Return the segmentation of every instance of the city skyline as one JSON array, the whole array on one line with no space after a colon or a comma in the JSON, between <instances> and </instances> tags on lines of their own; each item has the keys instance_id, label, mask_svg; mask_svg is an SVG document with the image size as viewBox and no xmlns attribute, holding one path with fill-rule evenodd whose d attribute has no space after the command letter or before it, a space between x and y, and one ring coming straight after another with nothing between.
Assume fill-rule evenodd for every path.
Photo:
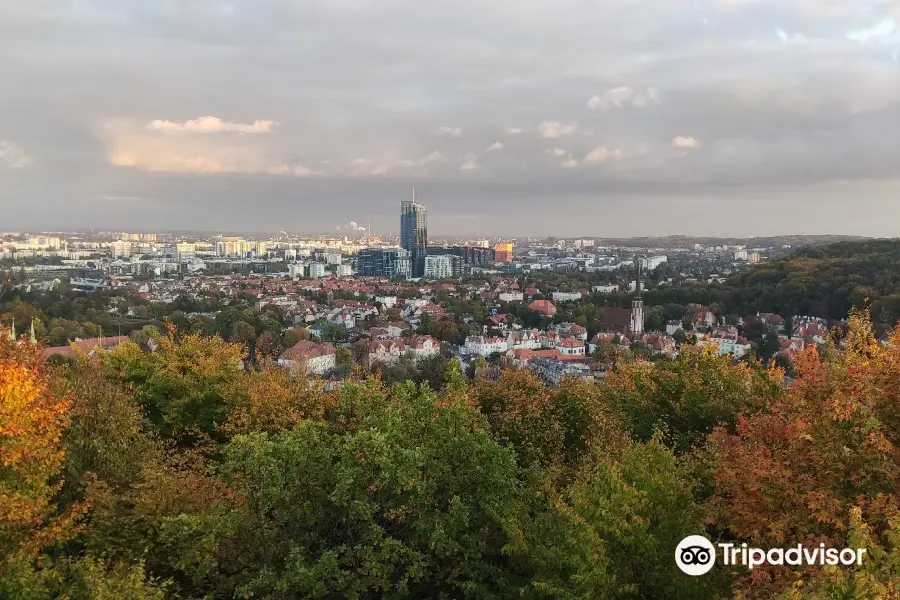
<instances>
[{"instance_id":1,"label":"city skyline","mask_svg":"<svg viewBox=\"0 0 900 600\"><path fill-rule=\"evenodd\" d=\"M899 216L897 167L900 155L890 126L900 120L900 9L895 2L742 2L707 0L691 4L529 0L483 4L434 1L426 6L406 0L374 5L353 0L321 4L248 0L146 3L103 0L25 3L0 0L0 166L0 197L7 229L33 229L198 227L208 230L280 230L328 231L351 220L387 233L395 227L396 198L414 186L427 191L432 230L446 235L577 236L840 234L891 236Z\"/></svg>"}]
</instances>

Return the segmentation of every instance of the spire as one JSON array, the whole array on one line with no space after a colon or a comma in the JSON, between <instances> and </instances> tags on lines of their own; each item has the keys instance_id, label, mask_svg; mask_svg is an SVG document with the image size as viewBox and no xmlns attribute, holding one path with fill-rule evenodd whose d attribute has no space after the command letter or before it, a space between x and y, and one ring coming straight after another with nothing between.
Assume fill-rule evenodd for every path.
<instances>
[{"instance_id":1,"label":"spire","mask_svg":"<svg viewBox=\"0 0 900 600\"><path fill-rule=\"evenodd\" d=\"M640 299L641 293L641 260L639 257L637 260L637 269L636 292L636 297Z\"/></svg>"},{"instance_id":2,"label":"spire","mask_svg":"<svg viewBox=\"0 0 900 600\"><path fill-rule=\"evenodd\" d=\"M37 340L35 332L34 322L34 318L32 318L30 328L30 340L29 340L31 344L37 344Z\"/></svg>"}]
</instances>

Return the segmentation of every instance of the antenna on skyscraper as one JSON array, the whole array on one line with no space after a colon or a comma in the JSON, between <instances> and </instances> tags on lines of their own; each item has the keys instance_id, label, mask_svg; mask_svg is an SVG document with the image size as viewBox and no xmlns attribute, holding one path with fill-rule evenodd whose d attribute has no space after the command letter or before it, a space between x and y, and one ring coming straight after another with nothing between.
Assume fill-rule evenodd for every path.
<instances>
[{"instance_id":1,"label":"antenna on skyscraper","mask_svg":"<svg viewBox=\"0 0 900 600\"><path fill-rule=\"evenodd\" d=\"M415 202L416 200L416 190L417 189L413 188L412 193L412 201Z\"/></svg>"}]
</instances>

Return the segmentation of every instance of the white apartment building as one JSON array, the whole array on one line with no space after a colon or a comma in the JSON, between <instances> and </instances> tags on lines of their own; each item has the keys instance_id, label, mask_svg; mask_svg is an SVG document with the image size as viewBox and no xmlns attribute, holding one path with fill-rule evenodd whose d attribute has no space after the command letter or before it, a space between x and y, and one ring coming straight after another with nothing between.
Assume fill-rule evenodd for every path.
<instances>
[{"instance_id":1,"label":"white apartment building","mask_svg":"<svg viewBox=\"0 0 900 600\"><path fill-rule=\"evenodd\" d=\"M641 259L641 268L645 270L652 270L663 264L667 262L667 255L661 255Z\"/></svg>"},{"instance_id":2,"label":"white apartment building","mask_svg":"<svg viewBox=\"0 0 900 600\"><path fill-rule=\"evenodd\" d=\"M348 277L352 275L352 268L350 264L338 264L336 268L336 273L338 277Z\"/></svg>"},{"instance_id":3,"label":"white apartment building","mask_svg":"<svg viewBox=\"0 0 900 600\"><path fill-rule=\"evenodd\" d=\"M452 257L449 255L438 255L434 256L425 256L425 268L424 277L431 279L439 279L448 278L453 276L453 268Z\"/></svg>"},{"instance_id":4,"label":"white apartment building","mask_svg":"<svg viewBox=\"0 0 900 600\"><path fill-rule=\"evenodd\" d=\"M338 253L328 253L325 255L326 263L329 265L338 265L342 264L343 260L342 254Z\"/></svg>"},{"instance_id":5,"label":"white apartment building","mask_svg":"<svg viewBox=\"0 0 900 600\"><path fill-rule=\"evenodd\" d=\"M320 278L325 277L326 273L326 266L321 263L309 263L309 277L314 278Z\"/></svg>"},{"instance_id":6,"label":"white apartment building","mask_svg":"<svg viewBox=\"0 0 900 600\"><path fill-rule=\"evenodd\" d=\"M503 302L524 301L524 294L521 292L505 292L498 295L498 300Z\"/></svg>"},{"instance_id":7,"label":"white apartment building","mask_svg":"<svg viewBox=\"0 0 900 600\"><path fill-rule=\"evenodd\" d=\"M475 354L487 357L494 353L501 353L507 351L508 344L506 339L498 337L470 336L466 338L465 342L463 346L463 351L468 354Z\"/></svg>"},{"instance_id":8,"label":"white apartment building","mask_svg":"<svg viewBox=\"0 0 900 600\"><path fill-rule=\"evenodd\" d=\"M578 292L568 292L556 291L552 293L552 299L557 302L576 301L582 299L582 294Z\"/></svg>"}]
</instances>

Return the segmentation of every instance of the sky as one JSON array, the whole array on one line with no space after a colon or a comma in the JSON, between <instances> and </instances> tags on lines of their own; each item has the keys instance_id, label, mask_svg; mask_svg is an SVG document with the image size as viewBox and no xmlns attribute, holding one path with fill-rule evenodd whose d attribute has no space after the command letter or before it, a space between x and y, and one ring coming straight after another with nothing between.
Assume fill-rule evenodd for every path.
<instances>
[{"instance_id":1,"label":"sky","mask_svg":"<svg viewBox=\"0 0 900 600\"><path fill-rule=\"evenodd\" d=\"M841 234L896 236L900 224L900 0L189 0L0 0L0 229L67 230L79 228L329 232L353 220L383 234L398 232L400 203L416 188L434 234L490 236L579 236Z\"/></svg>"}]
</instances>

